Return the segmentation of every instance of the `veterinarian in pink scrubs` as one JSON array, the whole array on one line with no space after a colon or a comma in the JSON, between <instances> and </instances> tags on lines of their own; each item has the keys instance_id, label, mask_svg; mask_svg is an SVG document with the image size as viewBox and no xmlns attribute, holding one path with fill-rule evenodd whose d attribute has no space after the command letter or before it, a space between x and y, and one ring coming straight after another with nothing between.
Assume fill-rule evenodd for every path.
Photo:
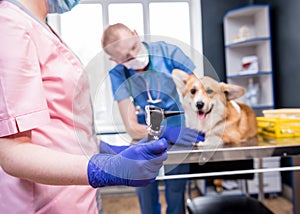
<instances>
[{"instance_id":1,"label":"veterinarian in pink scrubs","mask_svg":"<svg viewBox=\"0 0 300 214\"><path fill-rule=\"evenodd\" d=\"M108 155L98 154L97 144L93 129L92 112L90 101L87 77L79 60L52 31L45 23L45 19L48 12L66 12L76 5L79 1L39 0L0 0L0 167L0 213L98 213L94 188L111 185L143 186L153 182L163 161L167 158L166 150L167 144L165 140L161 140L154 142L137 146L132 146L117 155Z\"/></svg>"}]
</instances>

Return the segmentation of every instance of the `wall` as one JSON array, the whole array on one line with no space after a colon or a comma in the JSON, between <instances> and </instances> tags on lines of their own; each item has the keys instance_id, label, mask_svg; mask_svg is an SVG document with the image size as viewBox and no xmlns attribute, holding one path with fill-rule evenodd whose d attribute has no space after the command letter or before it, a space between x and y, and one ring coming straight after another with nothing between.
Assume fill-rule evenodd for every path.
<instances>
[{"instance_id":1,"label":"wall","mask_svg":"<svg viewBox=\"0 0 300 214\"><path fill-rule=\"evenodd\" d=\"M223 17L229 10L243 6L248 4L248 0L201 0L202 24L203 51L204 55L215 70L221 82L226 80L225 67L224 45L223 28ZM205 71L209 65L205 63ZM210 74L204 73L208 76Z\"/></svg>"},{"instance_id":2,"label":"wall","mask_svg":"<svg viewBox=\"0 0 300 214\"><path fill-rule=\"evenodd\" d=\"M300 0L278 0L256 1L260 3L269 3L271 8L271 14L273 43L273 61L275 76L275 91L277 107L300 107L300 98L297 94L300 90L300 18L299 14L300 8Z\"/></svg>"},{"instance_id":3,"label":"wall","mask_svg":"<svg viewBox=\"0 0 300 214\"><path fill-rule=\"evenodd\" d=\"M296 94L300 89L300 19L299 15L300 7L300 0L258 0L254 1L242 0L201 0L202 16L203 44L203 53L215 69L221 81L226 81L225 68L224 43L223 36L223 17L227 11L236 8L247 5L251 2L258 3L265 3L270 4L271 12L272 41L275 90L275 103L277 108L293 108L300 107L300 97Z\"/></svg>"}]
</instances>

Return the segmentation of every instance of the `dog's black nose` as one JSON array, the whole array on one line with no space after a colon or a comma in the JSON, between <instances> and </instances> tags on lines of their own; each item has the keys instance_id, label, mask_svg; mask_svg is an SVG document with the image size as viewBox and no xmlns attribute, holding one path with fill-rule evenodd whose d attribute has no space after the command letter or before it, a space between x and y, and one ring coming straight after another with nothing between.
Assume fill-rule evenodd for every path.
<instances>
[{"instance_id":1,"label":"dog's black nose","mask_svg":"<svg viewBox=\"0 0 300 214\"><path fill-rule=\"evenodd\" d=\"M204 102L200 101L199 100L196 104L196 106L200 111L204 106Z\"/></svg>"}]
</instances>

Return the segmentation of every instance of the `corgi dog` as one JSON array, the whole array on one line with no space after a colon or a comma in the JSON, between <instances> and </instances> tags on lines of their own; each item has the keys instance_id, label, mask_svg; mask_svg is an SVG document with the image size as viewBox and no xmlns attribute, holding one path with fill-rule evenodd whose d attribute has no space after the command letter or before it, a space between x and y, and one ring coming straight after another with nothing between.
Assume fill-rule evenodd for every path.
<instances>
[{"instance_id":1,"label":"corgi dog","mask_svg":"<svg viewBox=\"0 0 300 214\"><path fill-rule=\"evenodd\" d=\"M205 134L205 140L204 144L219 143L215 141L221 141L220 144L236 144L256 136L257 132L257 127L256 116L252 108L246 104L234 101L236 99L244 95L247 91L242 87L237 85L221 83L207 76L199 78L192 74L190 75L180 70L176 69L171 73L176 86L182 95L182 104L185 114L186 122L186 126L199 131ZM195 145L201 146L201 142Z\"/></svg>"}]
</instances>

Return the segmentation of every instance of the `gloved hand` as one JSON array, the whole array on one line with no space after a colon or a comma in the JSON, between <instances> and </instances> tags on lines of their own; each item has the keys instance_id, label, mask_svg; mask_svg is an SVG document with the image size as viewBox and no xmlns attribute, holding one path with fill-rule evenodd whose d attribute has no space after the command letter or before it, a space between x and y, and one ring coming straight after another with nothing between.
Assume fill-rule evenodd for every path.
<instances>
[{"instance_id":1,"label":"gloved hand","mask_svg":"<svg viewBox=\"0 0 300 214\"><path fill-rule=\"evenodd\" d=\"M103 154L117 154L121 152L129 147L129 145L119 146L111 145L101 140L100 139L99 147L100 153Z\"/></svg>"},{"instance_id":2,"label":"gloved hand","mask_svg":"<svg viewBox=\"0 0 300 214\"><path fill-rule=\"evenodd\" d=\"M168 126L164 126L166 127L162 127L161 132L162 133L161 137L165 138L172 144L188 146L192 146L194 144L192 143L197 143L200 141L204 141L205 134L204 136L204 134L197 131L196 130L185 127L180 126L174 127Z\"/></svg>"},{"instance_id":3,"label":"gloved hand","mask_svg":"<svg viewBox=\"0 0 300 214\"><path fill-rule=\"evenodd\" d=\"M100 139L99 148L100 153L105 154L117 154L121 152L131 146L129 145L118 146L112 145L101 140ZM147 137L146 137L142 139L135 144L141 144L147 142Z\"/></svg>"},{"instance_id":4,"label":"gloved hand","mask_svg":"<svg viewBox=\"0 0 300 214\"><path fill-rule=\"evenodd\" d=\"M117 185L135 186L133 187L141 186L145 186L153 182L158 174L159 169L161 168L163 163L167 158L167 141L164 139L160 139L160 140L148 142L149 143L141 143L129 146L129 147L118 154L114 155L108 154L97 154L91 157L88 164L88 180L90 185L95 188L99 187Z\"/></svg>"}]
</instances>

